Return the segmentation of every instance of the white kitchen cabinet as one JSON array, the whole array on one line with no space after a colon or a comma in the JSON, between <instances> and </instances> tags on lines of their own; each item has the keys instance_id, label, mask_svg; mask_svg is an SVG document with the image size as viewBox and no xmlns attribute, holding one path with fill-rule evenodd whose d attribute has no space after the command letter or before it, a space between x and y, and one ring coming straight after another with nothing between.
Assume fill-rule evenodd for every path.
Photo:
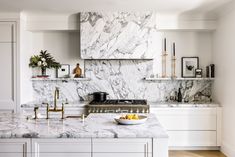
<instances>
[{"instance_id":1,"label":"white kitchen cabinet","mask_svg":"<svg viewBox=\"0 0 235 157\"><path fill-rule=\"evenodd\" d=\"M216 147L220 146L221 122L221 107L209 107L205 108L201 107L196 108L192 107L185 108L181 107L176 108L151 108L151 112L155 114L160 122L163 126L168 132L169 138L169 145L171 148L178 147L206 147Z\"/></svg>"},{"instance_id":2,"label":"white kitchen cabinet","mask_svg":"<svg viewBox=\"0 0 235 157\"><path fill-rule=\"evenodd\" d=\"M67 156L76 157L91 157L91 148L92 144L91 143L91 139L33 139L32 142L32 157L69 157Z\"/></svg>"},{"instance_id":3,"label":"white kitchen cabinet","mask_svg":"<svg viewBox=\"0 0 235 157\"><path fill-rule=\"evenodd\" d=\"M168 131L169 138L169 142L171 146L178 146L185 147L189 146L194 147L204 147L217 146L216 135L216 131Z\"/></svg>"},{"instance_id":4,"label":"white kitchen cabinet","mask_svg":"<svg viewBox=\"0 0 235 157\"><path fill-rule=\"evenodd\" d=\"M74 139L70 138L66 139L61 138L51 139L37 139L31 138L33 139L0 139L0 157L69 157L111 157L109 156L116 157L168 157L168 139L166 138L131 138L85 138L76 138Z\"/></svg>"},{"instance_id":5,"label":"white kitchen cabinet","mask_svg":"<svg viewBox=\"0 0 235 157\"><path fill-rule=\"evenodd\" d=\"M111 156L116 157L121 157L119 156L126 157L152 157L152 139L93 139L93 157L109 157Z\"/></svg>"},{"instance_id":6,"label":"white kitchen cabinet","mask_svg":"<svg viewBox=\"0 0 235 157\"><path fill-rule=\"evenodd\" d=\"M148 155L144 153L95 153L94 152L93 157L152 157L152 155L150 152Z\"/></svg>"},{"instance_id":7,"label":"white kitchen cabinet","mask_svg":"<svg viewBox=\"0 0 235 157\"><path fill-rule=\"evenodd\" d=\"M31 157L30 148L30 139L0 139L0 157Z\"/></svg>"},{"instance_id":8,"label":"white kitchen cabinet","mask_svg":"<svg viewBox=\"0 0 235 157\"><path fill-rule=\"evenodd\" d=\"M16 34L15 36L16 30L16 23L14 22L1 22L0 20L0 58L2 59L0 63L1 78L0 85L1 89L0 90L0 110L15 110L16 108L16 103L17 95L16 97L17 91L16 93L17 81L17 75L16 70L17 60L16 51L17 47L16 42Z\"/></svg>"},{"instance_id":9,"label":"white kitchen cabinet","mask_svg":"<svg viewBox=\"0 0 235 157\"><path fill-rule=\"evenodd\" d=\"M15 28L16 26L14 22L1 22L0 20L0 43L7 43L16 42L16 34L15 36L16 31L15 33L16 28Z\"/></svg>"},{"instance_id":10,"label":"white kitchen cabinet","mask_svg":"<svg viewBox=\"0 0 235 157\"><path fill-rule=\"evenodd\" d=\"M91 157L91 154L87 153L73 153L65 152L67 153L61 152L59 153L45 153L33 154L36 155L32 157Z\"/></svg>"}]
</instances>

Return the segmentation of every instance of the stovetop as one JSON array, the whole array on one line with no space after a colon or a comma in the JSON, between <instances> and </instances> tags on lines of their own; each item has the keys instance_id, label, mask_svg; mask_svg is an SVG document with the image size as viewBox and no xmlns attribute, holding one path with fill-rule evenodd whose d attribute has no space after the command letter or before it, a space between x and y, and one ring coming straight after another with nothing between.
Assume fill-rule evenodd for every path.
<instances>
[{"instance_id":1,"label":"stovetop","mask_svg":"<svg viewBox=\"0 0 235 157\"><path fill-rule=\"evenodd\" d=\"M92 101L88 104L90 105L147 105L147 100L143 99L109 99L107 100L102 102Z\"/></svg>"},{"instance_id":2,"label":"stovetop","mask_svg":"<svg viewBox=\"0 0 235 157\"><path fill-rule=\"evenodd\" d=\"M149 113L149 105L147 104L147 100L141 99L109 99L107 100L102 102L92 101L87 105L87 110L88 114L91 113Z\"/></svg>"}]
</instances>

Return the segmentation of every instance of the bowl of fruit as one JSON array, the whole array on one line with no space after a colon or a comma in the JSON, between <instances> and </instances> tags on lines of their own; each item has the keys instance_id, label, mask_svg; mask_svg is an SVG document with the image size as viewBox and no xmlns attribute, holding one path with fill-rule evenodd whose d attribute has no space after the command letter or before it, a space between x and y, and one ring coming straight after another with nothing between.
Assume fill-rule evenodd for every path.
<instances>
[{"instance_id":1,"label":"bowl of fruit","mask_svg":"<svg viewBox=\"0 0 235 157\"><path fill-rule=\"evenodd\" d=\"M115 120L118 124L129 125L143 124L147 119L147 116L143 115L133 114L128 114L124 115L118 116L114 118Z\"/></svg>"}]
</instances>

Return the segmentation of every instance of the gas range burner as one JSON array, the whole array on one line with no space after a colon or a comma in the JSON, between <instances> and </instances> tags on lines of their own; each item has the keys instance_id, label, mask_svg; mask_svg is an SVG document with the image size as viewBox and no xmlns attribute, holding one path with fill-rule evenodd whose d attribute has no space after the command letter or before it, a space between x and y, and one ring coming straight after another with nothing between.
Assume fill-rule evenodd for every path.
<instances>
[{"instance_id":1,"label":"gas range burner","mask_svg":"<svg viewBox=\"0 0 235 157\"><path fill-rule=\"evenodd\" d=\"M147 101L143 99L109 99L107 100L102 102L92 101L88 104L92 105L147 105Z\"/></svg>"},{"instance_id":2,"label":"gas range burner","mask_svg":"<svg viewBox=\"0 0 235 157\"><path fill-rule=\"evenodd\" d=\"M147 104L147 100L141 99L140 100L136 99L109 99L107 100L102 102L92 101L87 105L87 110L88 114L91 113L149 113L149 105Z\"/></svg>"}]
</instances>

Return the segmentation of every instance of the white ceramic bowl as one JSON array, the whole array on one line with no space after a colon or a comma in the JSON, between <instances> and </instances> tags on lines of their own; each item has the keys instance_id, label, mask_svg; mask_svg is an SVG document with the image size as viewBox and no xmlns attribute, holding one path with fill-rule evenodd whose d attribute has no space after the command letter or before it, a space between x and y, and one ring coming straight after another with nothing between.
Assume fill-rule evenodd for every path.
<instances>
[{"instance_id":1,"label":"white ceramic bowl","mask_svg":"<svg viewBox=\"0 0 235 157\"><path fill-rule=\"evenodd\" d=\"M125 125L131 125L142 124L147 120L147 116L141 115L139 115L139 119L137 120L132 120L124 119L120 119L121 116L118 116L114 118L117 123Z\"/></svg>"}]
</instances>

